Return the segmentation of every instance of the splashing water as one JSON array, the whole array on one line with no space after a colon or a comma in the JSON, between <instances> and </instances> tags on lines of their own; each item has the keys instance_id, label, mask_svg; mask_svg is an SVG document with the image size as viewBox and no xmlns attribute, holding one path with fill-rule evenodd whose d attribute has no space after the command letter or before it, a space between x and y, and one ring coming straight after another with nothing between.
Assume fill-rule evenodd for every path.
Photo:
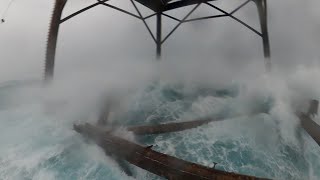
<instances>
[{"instance_id":1,"label":"splashing water","mask_svg":"<svg viewBox=\"0 0 320 180\"><path fill-rule=\"evenodd\" d=\"M58 103L57 108L46 109L46 97L41 95L44 88L36 83L8 82L0 86L0 111L1 123L0 130L1 134L0 139L0 179L115 179L135 179L124 174L110 158L106 156L97 146L86 141L72 130L72 123L79 120L76 118L90 119L86 112L80 113L76 116L70 116L62 110L72 108L68 103ZM260 114L252 116L227 119L226 121L216 122L194 129L181 132L154 136L136 137L134 140L144 144L153 144L154 149L186 160L213 167L214 161L218 163L217 168L222 170L276 179L320 179L320 174L318 170L320 166L320 149L317 145L309 136L302 132L303 148L284 140L278 133L277 122L273 116L266 114ZM226 116L239 113L243 106L240 102L238 88L232 87L226 90L220 90L209 88L196 88L186 91L182 86L162 85L154 83L137 92L128 105L130 110L125 113L114 117L123 124L155 124L173 121L188 120L199 117L214 115ZM270 98L261 97L254 100L260 109L271 110L274 103ZM136 179L159 179L160 178L143 170L132 166Z\"/></svg>"}]
</instances>

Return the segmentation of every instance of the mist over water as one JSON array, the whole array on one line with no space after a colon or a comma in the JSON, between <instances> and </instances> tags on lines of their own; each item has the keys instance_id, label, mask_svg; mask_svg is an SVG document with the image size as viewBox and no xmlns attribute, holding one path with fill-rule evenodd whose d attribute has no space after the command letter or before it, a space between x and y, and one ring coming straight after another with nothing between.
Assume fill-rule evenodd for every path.
<instances>
[{"instance_id":1,"label":"mist over water","mask_svg":"<svg viewBox=\"0 0 320 180\"><path fill-rule=\"evenodd\" d=\"M47 87L40 82L48 22L53 2L33 0L27 3L23 1L14 4L8 13L6 23L0 25L0 83L0 179L106 179L160 179L154 175L131 165L135 178L129 177L118 167L116 163L94 144L87 141L71 129L74 123L90 122L95 124L105 95L113 97L118 101L110 117L113 126L141 125L192 120L203 117L225 117L226 121L216 122L194 129L181 132L154 136L136 137L120 128L118 135L138 143L152 145L155 150L207 166L213 166L214 161L218 163L217 168L222 170L276 179L316 180L320 178L320 147L299 127L299 121L294 114L299 105L310 99L320 99L320 90L319 39L316 33L320 32L317 7L319 3L313 0L304 1L290 0L279 1L269 0L269 26L272 52L273 72L269 74L264 74L261 40L233 21L225 19L199 22L183 25L175 35L164 44L162 61L155 61L154 53L155 47L147 35L142 23L126 16L101 7L80 16L63 25L60 35L57 56L55 81ZM256 10L252 4L237 15L258 28ZM66 8L65 15L92 2L71 0ZM217 2L221 6L228 8L237 3L231 0L225 4ZM168 21L164 30L166 33L173 22ZM0 13L7 2L0 0ZM257 111L268 112L249 116L247 115ZM124 0L118 3L128 9ZM315 121L320 123L319 117L314 117ZM202 12L209 12L205 8ZM228 118L236 115L240 117ZM181 11L177 15L185 13Z\"/></svg>"}]
</instances>

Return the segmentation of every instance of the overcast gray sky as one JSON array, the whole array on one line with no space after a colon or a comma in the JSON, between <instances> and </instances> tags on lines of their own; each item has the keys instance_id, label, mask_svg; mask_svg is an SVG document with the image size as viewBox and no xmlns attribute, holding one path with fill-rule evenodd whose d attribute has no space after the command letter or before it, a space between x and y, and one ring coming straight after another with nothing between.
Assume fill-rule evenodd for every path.
<instances>
[{"instance_id":1,"label":"overcast gray sky","mask_svg":"<svg viewBox=\"0 0 320 180\"><path fill-rule=\"evenodd\" d=\"M139 63L147 61L154 62L155 45L141 21L105 7L97 7L61 25L56 62L57 72L65 72L77 66L106 68L116 61L124 64ZM262 60L263 54L261 41L259 37L231 19L223 18L222 19L202 21L183 25L178 30L163 46L163 61L176 68L180 67L192 71L201 70L225 74L229 73L234 75L236 71L256 71L264 68ZM27 78L40 78L43 73L44 54L50 16L53 6L53 0L16 0L9 9L6 19L6 23L0 25L0 81ZM268 0L269 10L269 26L272 56L272 61L277 68L288 70L302 64L309 65L319 65L320 53L320 15L319 10L320 4L319 0ZM254 4L250 4L235 15L259 29L256 9ZM66 15L94 2L90 0L69 0L64 13ZM216 2L224 8L231 9L241 2L235 0L223 0ZM203 5L193 16L208 15L216 13ZM128 0L111 0L121 7L134 11ZM164 33L167 33L174 25L172 21L165 19ZM9 0L0 0L0 14L5 10ZM187 11L180 11L174 14L181 17ZM154 26L151 20L150 25Z\"/></svg>"}]
</instances>

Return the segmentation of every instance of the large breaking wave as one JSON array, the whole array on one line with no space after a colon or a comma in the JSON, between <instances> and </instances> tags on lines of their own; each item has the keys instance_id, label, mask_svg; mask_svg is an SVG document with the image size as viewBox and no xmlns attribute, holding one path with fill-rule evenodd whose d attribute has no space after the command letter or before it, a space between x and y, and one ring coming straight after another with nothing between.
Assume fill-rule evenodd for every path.
<instances>
[{"instance_id":1,"label":"large breaking wave","mask_svg":"<svg viewBox=\"0 0 320 180\"><path fill-rule=\"evenodd\" d=\"M294 131L296 134L293 142L282 132L281 122L275 114L262 113L250 116L241 116L237 118L228 118L230 115L241 114L246 111L249 104L254 104L249 109L255 108L267 112L273 111L276 104L270 95L256 93L249 101L244 101L238 86L232 85L224 89L205 88L196 86L187 88L180 84L162 84L158 82L153 82L146 87L136 90L126 104L126 108L113 116L114 124L130 125L147 124L155 124L175 121L190 120L200 117L209 116L223 116L227 118L225 121L216 122L194 129L181 132L154 136L135 137L125 132L119 133L127 138L146 145L153 144L154 149L186 160L212 167L214 162L218 163L217 168L227 171L277 179L320 179L320 157L320 147L301 129ZM37 82L11 82L1 83L0 90L0 133L0 179L116 179L136 179L126 176L120 168L95 145L85 140L71 129L73 122L94 122L96 117L89 107L73 113L75 104L60 99L55 101L45 96L47 92L44 87ZM160 178L141 169L131 166L137 179L158 179Z\"/></svg>"}]
</instances>

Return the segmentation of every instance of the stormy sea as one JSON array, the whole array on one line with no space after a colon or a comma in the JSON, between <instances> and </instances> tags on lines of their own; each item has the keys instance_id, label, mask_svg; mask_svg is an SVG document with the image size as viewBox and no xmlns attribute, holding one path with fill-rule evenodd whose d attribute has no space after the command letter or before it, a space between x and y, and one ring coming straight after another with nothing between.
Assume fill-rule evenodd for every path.
<instances>
[{"instance_id":1,"label":"stormy sea","mask_svg":"<svg viewBox=\"0 0 320 180\"><path fill-rule=\"evenodd\" d=\"M267 178L289 180L315 180L320 178L320 148L310 136L300 127L297 119L286 107L285 103L279 100L276 93L249 87L235 83L231 83L221 89L197 84L169 83L156 80L138 88L127 90L120 96L118 106L111 115L110 125L117 130L117 135L143 145L153 145L154 150L196 163L211 167L217 162L216 169ZM31 80L9 81L0 84L0 133L0 179L6 180L23 179L37 180L100 179L116 180L137 179L161 179L161 178L137 167L129 165L135 177L128 177L109 156L108 158L101 149L93 143L83 138L72 129L73 123L89 122L96 123L100 96L86 96L87 87L83 89L75 87L63 91L58 88L49 88L40 81ZM202 117L216 117L225 118L224 121L215 122L193 129L175 133L143 136L135 136L125 131L125 126L134 125L146 125L193 120ZM78 100L81 93L82 101Z\"/></svg>"},{"instance_id":2,"label":"stormy sea","mask_svg":"<svg viewBox=\"0 0 320 180\"><path fill-rule=\"evenodd\" d=\"M225 171L278 180L320 180L320 147L301 126L295 112L308 110L307 101L320 98L320 41L319 37L320 25L319 0L268 0L268 22L271 47L271 73L266 73L264 66L263 49L260 30L258 11L253 2L242 0L211 1L217 6L231 13L223 14L202 3L197 11L191 6L163 15L162 61L156 60L155 54L156 47L153 40L158 43L154 36L149 37L149 32L156 32L156 18L154 12L137 3L145 18L140 18L141 14L126 14L106 8L101 0L68 0L61 19L54 72L55 76L51 83L42 81L46 46L48 41L49 22L53 13L54 1L32 0L0 0L0 180L158 180L162 178L133 165L128 165L134 176L127 176L115 161L96 145L73 130L73 124L89 123L96 124L103 105L110 96L114 103L108 118L108 127L114 130L115 135L147 147L153 145L152 149L184 160ZM138 136L126 131L126 126L152 125L196 120L203 118L214 118L225 119L180 132L155 135ZM130 1L111 1L109 6L118 6L132 13L138 13ZM222 17L215 20L185 23L190 14L190 19L196 18ZM79 12L99 4L99 7L79 15ZM313 120L320 125L320 116L315 116ZM179 27L176 34L167 40L171 33ZM72 16L75 18L67 22L62 21ZM246 5L241 11L237 7ZM249 29L242 22L253 27ZM50 48L47 54L53 54ZM151 30L144 27L150 25Z\"/></svg>"}]
</instances>

